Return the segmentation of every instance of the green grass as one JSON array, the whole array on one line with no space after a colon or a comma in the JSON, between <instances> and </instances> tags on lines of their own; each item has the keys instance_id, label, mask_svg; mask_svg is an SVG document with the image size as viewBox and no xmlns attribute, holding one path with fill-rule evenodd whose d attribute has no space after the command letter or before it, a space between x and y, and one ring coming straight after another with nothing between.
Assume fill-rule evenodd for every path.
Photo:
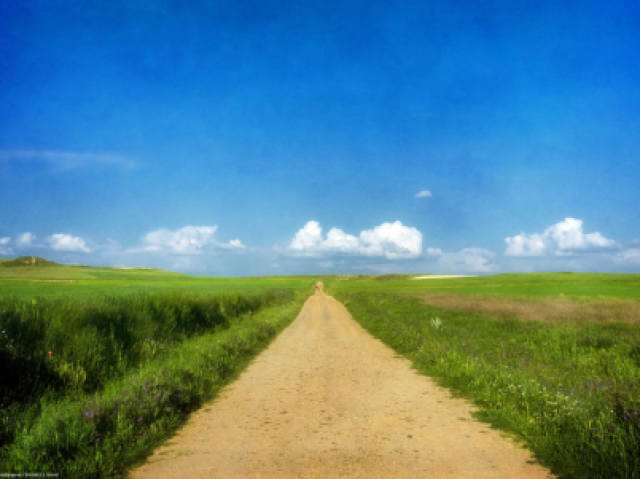
<instances>
[{"instance_id":1,"label":"green grass","mask_svg":"<svg viewBox=\"0 0 640 479\"><path fill-rule=\"evenodd\" d=\"M590 478L640 478L640 327L621 323L584 326L520 321L516 319L499 320L478 314L446 310L425 304L413 298L372 291L351 291L342 284L331 283L329 291L345 304L355 319L372 334L411 360L418 370L436 379L439 384L475 401L480 408L476 417L525 441L537 459L561 477ZM548 291L552 287L534 283L535 292ZM576 284L573 291L583 294L585 284ZM609 294L620 293L612 286Z\"/></svg>"},{"instance_id":2,"label":"green grass","mask_svg":"<svg viewBox=\"0 0 640 479\"><path fill-rule=\"evenodd\" d=\"M152 269L134 269L128 270L113 268L97 268L82 266L71 266L67 265L34 267L3 267L0 263L0 298L13 297L25 299L35 298L64 297L84 299L95 299L106 295L133 295L148 292L168 292L173 291L194 292L259 291L267 289L289 290L299 290L312 288L314 277L221 278L198 277Z\"/></svg>"},{"instance_id":3,"label":"green grass","mask_svg":"<svg viewBox=\"0 0 640 479\"><path fill-rule=\"evenodd\" d=\"M0 472L58 473L61 477L121 477L128 468L142 460L185 422L190 412L200 407L236 376L274 337L296 317L307 295L305 291L282 293L264 291L252 298L240 295L208 296L184 295L113 298L113 304L88 302L84 311L69 299L43 304L14 301L4 305L19 321L8 322L21 332L11 344L11 355L19 350L39 366L33 369L48 387L47 392L37 391L38 400L12 404L2 411L1 426L5 441L1 454ZM57 340L56 334L66 334L67 338L53 356L47 353L48 341ZM75 324L61 322L64 318L53 313L62 311L76 312ZM81 325L81 333L70 335L69 325ZM25 348L34 338L35 342L32 352ZM109 347L114 341L120 347Z\"/></svg>"},{"instance_id":4,"label":"green grass","mask_svg":"<svg viewBox=\"0 0 640 479\"><path fill-rule=\"evenodd\" d=\"M336 291L363 291L406 292L435 291L468 294L484 294L507 296L555 297L562 296L577 298L582 297L631 299L640 300L640 275L622 274L578 273L537 273L535 274L506 274L461 278L412 280L406 279L408 275L390 275L374 277L368 276L352 276L344 281L329 281L328 286ZM378 279L391 276L391 280Z\"/></svg>"}]
</instances>

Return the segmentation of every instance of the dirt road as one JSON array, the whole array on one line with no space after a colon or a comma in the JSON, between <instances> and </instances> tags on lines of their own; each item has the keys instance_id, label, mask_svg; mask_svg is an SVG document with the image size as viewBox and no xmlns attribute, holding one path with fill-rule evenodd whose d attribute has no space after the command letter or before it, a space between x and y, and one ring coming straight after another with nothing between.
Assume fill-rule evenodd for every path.
<instances>
[{"instance_id":1,"label":"dirt road","mask_svg":"<svg viewBox=\"0 0 640 479\"><path fill-rule=\"evenodd\" d=\"M132 472L130 478L323 478L346 477L379 478L541 478L552 477L541 466L529 464L530 454L502 438L499 433L471 419L469 404L459 399L453 399L430 380L412 370L407 360L396 358L393 351L372 337L353 320L343 305L324 293L320 287L305 304L298 317L245 371L218 399L192 416L190 421L170 443L156 451L147 464Z\"/></svg>"}]
</instances>

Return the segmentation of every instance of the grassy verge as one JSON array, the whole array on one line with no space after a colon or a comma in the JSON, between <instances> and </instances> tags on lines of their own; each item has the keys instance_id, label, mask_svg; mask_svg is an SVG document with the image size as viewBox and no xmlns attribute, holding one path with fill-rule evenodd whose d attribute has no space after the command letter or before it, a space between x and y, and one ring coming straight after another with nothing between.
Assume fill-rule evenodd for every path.
<instances>
[{"instance_id":1,"label":"grassy verge","mask_svg":"<svg viewBox=\"0 0 640 479\"><path fill-rule=\"evenodd\" d=\"M103 384L152 358L159 357L189 338L229 327L230 320L242 314L256 311L271 304L280 303L293 297L293 292L264 291L252 294L198 294L179 292L122 296L104 296L91 301L67 298L22 300L17 298L0 298L0 370L4 371L0 390L0 408L18 402L27 403L45 393L80 392L90 393L98 391Z\"/></svg>"},{"instance_id":2,"label":"grassy verge","mask_svg":"<svg viewBox=\"0 0 640 479\"><path fill-rule=\"evenodd\" d=\"M230 304L222 302L222 311L227 320L227 328L202 331L194 327L198 334L193 334L160 352L124 369L123 374L115 375L89 392L82 388L67 390L66 394L43 394L38 403L30 403L19 411L4 411L2 422L5 431L11 432L11 441L2 448L0 472L58 473L62 477L115 477L123 475L129 467L142 459L186 421L188 414L215 396L222 386L229 382L283 329L295 319L307 295L299 291L255 309L248 308L234 316L229 314Z\"/></svg>"},{"instance_id":3,"label":"grassy verge","mask_svg":"<svg viewBox=\"0 0 640 479\"><path fill-rule=\"evenodd\" d=\"M592 324L551 324L513 319L496 319L477 313L448 310L422 303L417 299L382 293L337 291L336 298L343 301L355 319L370 332L398 352L411 359L418 370L436 379L439 384L475 401L480 409L476 417L520 438L540 461L561 477L640 478L640 327L622 323Z\"/></svg>"}]
</instances>

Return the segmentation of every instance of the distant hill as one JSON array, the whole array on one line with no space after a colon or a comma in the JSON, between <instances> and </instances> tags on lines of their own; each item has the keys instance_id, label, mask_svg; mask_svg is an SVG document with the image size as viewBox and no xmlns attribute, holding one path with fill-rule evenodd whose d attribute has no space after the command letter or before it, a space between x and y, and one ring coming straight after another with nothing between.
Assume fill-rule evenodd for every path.
<instances>
[{"instance_id":1,"label":"distant hill","mask_svg":"<svg viewBox=\"0 0 640 479\"><path fill-rule=\"evenodd\" d=\"M29 267L52 266L60 266L59 264L52 261L47 260L43 258L32 256L22 256L13 260L3 261L0 265L3 267Z\"/></svg>"}]
</instances>

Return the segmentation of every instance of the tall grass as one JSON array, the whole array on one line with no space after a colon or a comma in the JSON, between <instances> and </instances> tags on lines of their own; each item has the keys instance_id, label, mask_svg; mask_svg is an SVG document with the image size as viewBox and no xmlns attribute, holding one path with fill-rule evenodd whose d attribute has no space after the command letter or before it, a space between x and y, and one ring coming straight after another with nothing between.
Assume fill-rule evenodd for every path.
<instances>
[{"instance_id":1,"label":"tall grass","mask_svg":"<svg viewBox=\"0 0 640 479\"><path fill-rule=\"evenodd\" d=\"M267 291L248 295L231 294L212 295L177 293L120 297L104 297L100 300L88 302L60 299L22 301L15 298L0 299L0 449L8 459L3 459L5 466L17 471L30 471L34 469L20 469L20 464L57 464L51 456L53 450L67 461L81 453L76 444L86 444L86 425L91 423L102 435L98 441L109 445L108 436L120 434L115 418L122 418L122 411L139 406L133 399L121 404L113 398L124 389L147 393L163 391L157 402L159 409L145 412L147 423L160 432L180 418L167 419L160 409L169 407L177 413L191 410L194 406L190 398L196 398L196 403L211 394L219 380L236 367L237 359L253 352L283 324L282 318L265 322L247 320L272 306L285 312L285 322L293 319L291 306L298 307L299 296L292 292ZM100 426L87 414L121 406L125 408L108 419L101 415ZM79 423L70 412L79 408L78 398L92 396L92 406L84 399L84 423ZM147 386L124 387L131 376L146 377ZM31 447L35 437L42 437L48 445L42 450ZM217 338L234 325L237 334ZM52 407L59 412L47 417ZM87 471L86 466L77 466L79 471ZM54 431L61 440L52 440Z\"/></svg>"},{"instance_id":2,"label":"tall grass","mask_svg":"<svg viewBox=\"0 0 640 479\"><path fill-rule=\"evenodd\" d=\"M448 310L422 303L415 298L402 298L391 294L358 292L335 294L344 302L355 319L373 334L398 352L410 358L417 369L435 378L441 385L475 401L480 408L477 417L524 440L538 459L561 477L639 478L640 471L640 327L622 323L594 324L552 324L514 319L496 319L480 314Z\"/></svg>"}]
</instances>

